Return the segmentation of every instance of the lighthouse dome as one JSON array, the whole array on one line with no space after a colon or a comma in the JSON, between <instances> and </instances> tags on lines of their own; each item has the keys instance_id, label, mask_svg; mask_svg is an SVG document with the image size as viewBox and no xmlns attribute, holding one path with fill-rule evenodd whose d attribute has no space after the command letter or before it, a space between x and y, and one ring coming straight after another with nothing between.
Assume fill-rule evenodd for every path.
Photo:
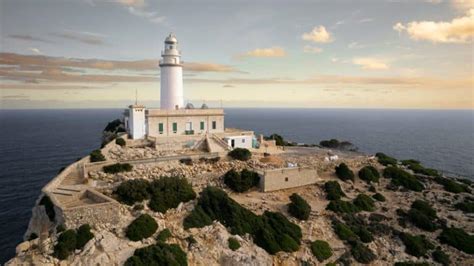
<instances>
[{"instance_id":1,"label":"lighthouse dome","mask_svg":"<svg viewBox=\"0 0 474 266\"><path fill-rule=\"evenodd\" d=\"M165 43L170 44L176 44L178 42L175 35L172 33L165 39Z\"/></svg>"}]
</instances>

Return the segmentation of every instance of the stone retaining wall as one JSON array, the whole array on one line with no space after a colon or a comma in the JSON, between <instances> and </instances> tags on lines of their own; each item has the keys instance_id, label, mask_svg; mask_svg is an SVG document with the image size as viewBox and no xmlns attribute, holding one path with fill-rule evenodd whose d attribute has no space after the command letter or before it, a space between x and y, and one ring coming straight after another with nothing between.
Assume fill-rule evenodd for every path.
<instances>
[{"instance_id":1,"label":"stone retaining wall","mask_svg":"<svg viewBox=\"0 0 474 266\"><path fill-rule=\"evenodd\" d=\"M61 210L62 217L67 228L76 228L83 224L88 224L92 226L101 225L108 227L112 227L120 222L119 204L115 202L105 202L107 203L102 203L82 206L71 208Z\"/></svg>"},{"instance_id":2,"label":"stone retaining wall","mask_svg":"<svg viewBox=\"0 0 474 266\"><path fill-rule=\"evenodd\" d=\"M266 170L260 173L260 187L263 192L273 191L277 190L290 188L303 186L312 184L316 183L318 179L318 175L316 169L310 168L285 168L269 170Z\"/></svg>"}]
</instances>

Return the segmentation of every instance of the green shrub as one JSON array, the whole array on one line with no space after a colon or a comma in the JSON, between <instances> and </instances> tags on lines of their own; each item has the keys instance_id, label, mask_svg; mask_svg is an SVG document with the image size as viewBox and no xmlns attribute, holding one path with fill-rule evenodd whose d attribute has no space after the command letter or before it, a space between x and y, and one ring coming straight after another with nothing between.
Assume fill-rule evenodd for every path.
<instances>
[{"instance_id":1,"label":"green shrub","mask_svg":"<svg viewBox=\"0 0 474 266\"><path fill-rule=\"evenodd\" d=\"M291 203L288 204L288 210L291 215L301 220L307 220L309 217L311 210L311 208L309 204L302 197L295 193L293 193L290 197Z\"/></svg>"},{"instance_id":2,"label":"green shrub","mask_svg":"<svg viewBox=\"0 0 474 266\"><path fill-rule=\"evenodd\" d=\"M127 227L126 231L126 235L130 240L134 241L138 241L151 236L155 233L158 227L157 223L156 222L152 217L147 214L142 214L137 218Z\"/></svg>"},{"instance_id":3,"label":"green shrub","mask_svg":"<svg viewBox=\"0 0 474 266\"><path fill-rule=\"evenodd\" d=\"M114 164L106 166L103 167L103 171L106 173L114 174L122 172L128 172L132 170L133 168L133 166L127 163L117 163L115 164Z\"/></svg>"},{"instance_id":4,"label":"green shrub","mask_svg":"<svg viewBox=\"0 0 474 266\"><path fill-rule=\"evenodd\" d=\"M317 258L319 262L321 262L331 257L332 255L332 250L329 244L325 241L320 240L316 240L316 241L311 242L310 247L311 250L313 255Z\"/></svg>"},{"instance_id":5,"label":"green shrub","mask_svg":"<svg viewBox=\"0 0 474 266\"><path fill-rule=\"evenodd\" d=\"M405 160L401 161L403 165L407 166L407 167L415 173L430 176L439 176L439 175L438 171L434 169L428 168L423 167L419 161L411 159L407 160Z\"/></svg>"},{"instance_id":6,"label":"green shrub","mask_svg":"<svg viewBox=\"0 0 474 266\"><path fill-rule=\"evenodd\" d=\"M439 237L440 242L451 246L455 248L468 254L474 254L474 236L467 233L461 228L450 227L452 228L445 228L442 232Z\"/></svg>"},{"instance_id":7,"label":"green shrub","mask_svg":"<svg viewBox=\"0 0 474 266\"><path fill-rule=\"evenodd\" d=\"M440 247L438 247L432 254L433 260L443 265L444 266L449 266L451 263L449 255L442 251Z\"/></svg>"},{"instance_id":8,"label":"green shrub","mask_svg":"<svg viewBox=\"0 0 474 266\"><path fill-rule=\"evenodd\" d=\"M434 222L437 217L436 212L430 205L428 202L420 200L415 200L412 204L410 209L408 213L408 219L417 227L431 232L435 231L438 227L436 223Z\"/></svg>"},{"instance_id":9,"label":"green shrub","mask_svg":"<svg viewBox=\"0 0 474 266\"><path fill-rule=\"evenodd\" d=\"M229 229L232 234L244 235L248 233L253 237L255 244L261 247L271 254L274 254L279 251L293 251L298 250L302 235L300 227L290 222L286 217L279 213L275 213L266 211L263 215L259 216L240 205L232 199L223 191L214 187L207 187L201 193L196 207L190 215L186 217L183 224L185 228L204 226L209 222L216 220L220 222Z\"/></svg>"},{"instance_id":10,"label":"green shrub","mask_svg":"<svg viewBox=\"0 0 474 266\"><path fill-rule=\"evenodd\" d=\"M132 205L137 202L141 202L146 199L150 198L149 188L150 190L150 184L147 180L143 179L135 179L133 180L128 180L121 183L114 192L118 197L119 201L128 205Z\"/></svg>"},{"instance_id":11,"label":"green shrub","mask_svg":"<svg viewBox=\"0 0 474 266\"><path fill-rule=\"evenodd\" d=\"M55 214L54 205L51 200L47 195L44 195L41 200L40 199L39 205L43 205L45 208L46 213L50 221L53 222L55 221Z\"/></svg>"},{"instance_id":12,"label":"green shrub","mask_svg":"<svg viewBox=\"0 0 474 266\"><path fill-rule=\"evenodd\" d=\"M371 262L376 259L376 257L374 253L367 247L362 243L358 241L356 241L356 242L352 244L351 253L354 258L357 262L367 264Z\"/></svg>"},{"instance_id":13,"label":"green shrub","mask_svg":"<svg viewBox=\"0 0 474 266\"><path fill-rule=\"evenodd\" d=\"M288 144L288 142L284 140L284 139L281 135L277 134L273 134L265 138L265 140L275 140L275 144L278 146L287 146Z\"/></svg>"},{"instance_id":14,"label":"green shrub","mask_svg":"<svg viewBox=\"0 0 474 266\"><path fill-rule=\"evenodd\" d=\"M350 240L352 241L357 239L357 235L346 225L345 224L338 221L333 221L332 224L333 229L338 237L342 240Z\"/></svg>"},{"instance_id":15,"label":"green shrub","mask_svg":"<svg viewBox=\"0 0 474 266\"><path fill-rule=\"evenodd\" d=\"M241 246L239 242L236 238L231 237L231 238L228 239L228 247L232 250L234 251L240 248Z\"/></svg>"},{"instance_id":16,"label":"green shrub","mask_svg":"<svg viewBox=\"0 0 474 266\"><path fill-rule=\"evenodd\" d=\"M161 242L156 243L156 244L135 250L133 257L128 258L124 265L127 266L158 265L181 266L187 266L187 256L185 252L176 244L168 244Z\"/></svg>"},{"instance_id":17,"label":"green shrub","mask_svg":"<svg viewBox=\"0 0 474 266\"><path fill-rule=\"evenodd\" d=\"M89 240L91 240L94 236L94 235L91 231L90 232L91 228L88 224L83 224L77 229L76 240L76 249L82 249Z\"/></svg>"},{"instance_id":18,"label":"green shrub","mask_svg":"<svg viewBox=\"0 0 474 266\"><path fill-rule=\"evenodd\" d=\"M446 178L440 177L436 177L435 180L438 183L442 185L446 191L457 194L458 193L464 193L462 192L470 193L471 191L467 185L459 183L453 180Z\"/></svg>"},{"instance_id":19,"label":"green shrub","mask_svg":"<svg viewBox=\"0 0 474 266\"><path fill-rule=\"evenodd\" d=\"M183 177L162 177L150 183L150 190L151 198L148 206L154 211L159 212L165 213L168 209L172 208L176 208L182 202L187 202L196 198L196 194L192 188L191 184Z\"/></svg>"},{"instance_id":20,"label":"green shrub","mask_svg":"<svg viewBox=\"0 0 474 266\"><path fill-rule=\"evenodd\" d=\"M250 159L251 157L251 153L248 149L242 148L235 148L227 154L229 156L234 159L242 161L246 161Z\"/></svg>"},{"instance_id":21,"label":"green shrub","mask_svg":"<svg viewBox=\"0 0 474 266\"><path fill-rule=\"evenodd\" d=\"M368 211L370 212L375 210L374 202L372 198L367 195L363 194L359 194L354 200L353 202L354 204L359 210Z\"/></svg>"},{"instance_id":22,"label":"green shrub","mask_svg":"<svg viewBox=\"0 0 474 266\"><path fill-rule=\"evenodd\" d=\"M350 180L354 181L354 174L345 163L341 163L338 167L337 165L335 169L336 170L336 174L340 180L344 181Z\"/></svg>"},{"instance_id":23,"label":"green shrub","mask_svg":"<svg viewBox=\"0 0 474 266\"><path fill-rule=\"evenodd\" d=\"M425 256L428 251L434 248L434 245L430 242L428 241L424 235L416 235L418 236L411 235L407 233L403 233L399 236L406 247L406 253L418 257Z\"/></svg>"},{"instance_id":24,"label":"green shrub","mask_svg":"<svg viewBox=\"0 0 474 266\"><path fill-rule=\"evenodd\" d=\"M235 192L244 192L258 185L260 180L258 173L244 169L240 172L240 173L231 168L224 176L224 183Z\"/></svg>"},{"instance_id":25,"label":"green shrub","mask_svg":"<svg viewBox=\"0 0 474 266\"><path fill-rule=\"evenodd\" d=\"M380 175L378 171L375 167L371 166L366 166L362 168L358 173L359 178L367 182L368 183L374 182L378 182L380 177Z\"/></svg>"},{"instance_id":26,"label":"green shrub","mask_svg":"<svg viewBox=\"0 0 474 266\"><path fill-rule=\"evenodd\" d=\"M360 226L356 226L358 227L351 227L351 230L359 237L361 241L365 243L369 243L373 241L374 239L372 233L364 227Z\"/></svg>"},{"instance_id":27,"label":"green shrub","mask_svg":"<svg viewBox=\"0 0 474 266\"><path fill-rule=\"evenodd\" d=\"M397 165L397 159L394 158L387 155L383 153L376 153L376 155L374 155L378 158L378 162L383 165L385 166L392 165L394 166Z\"/></svg>"},{"instance_id":28,"label":"green shrub","mask_svg":"<svg viewBox=\"0 0 474 266\"><path fill-rule=\"evenodd\" d=\"M90 162L97 162L104 161L106 160L105 156L100 152L102 151L98 149L93 151L90 154Z\"/></svg>"},{"instance_id":29,"label":"green shrub","mask_svg":"<svg viewBox=\"0 0 474 266\"><path fill-rule=\"evenodd\" d=\"M340 144L339 140L335 139L332 139L328 140L324 140L319 142L320 146L328 148L336 149L339 148Z\"/></svg>"},{"instance_id":30,"label":"green shrub","mask_svg":"<svg viewBox=\"0 0 474 266\"><path fill-rule=\"evenodd\" d=\"M56 228L56 232L59 233L65 231L66 229L64 225L65 224L59 224Z\"/></svg>"},{"instance_id":31,"label":"green shrub","mask_svg":"<svg viewBox=\"0 0 474 266\"><path fill-rule=\"evenodd\" d=\"M328 210L330 210L337 213L353 213L358 212L361 210L359 208L352 203L347 201L339 200L334 200L330 202L326 208Z\"/></svg>"},{"instance_id":32,"label":"green shrub","mask_svg":"<svg viewBox=\"0 0 474 266\"><path fill-rule=\"evenodd\" d=\"M381 202L385 202L386 200L386 198L380 193L376 193L373 195L371 196L376 200Z\"/></svg>"},{"instance_id":33,"label":"green shrub","mask_svg":"<svg viewBox=\"0 0 474 266\"><path fill-rule=\"evenodd\" d=\"M157 237L156 238L157 240L162 242L166 242L168 238L170 238L172 236L171 231L167 228L164 229L158 233Z\"/></svg>"},{"instance_id":34,"label":"green shrub","mask_svg":"<svg viewBox=\"0 0 474 266\"><path fill-rule=\"evenodd\" d=\"M122 126L123 125L120 119L116 119L108 123L106 127L104 129L105 132L117 132L118 128Z\"/></svg>"},{"instance_id":35,"label":"green shrub","mask_svg":"<svg viewBox=\"0 0 474 266\"><path fill-rule=\"evenodd\" d=\"M117 138L115 141L116 144L122 147L124 147L126 144L125 140L122 138Z\"/></svg>"},{"instance_id":36,"label":"green shrub","mask_svg":"<svg viewBox=\"0 0 474 266\"><path fill-rule=\"evenodd\" d=\"M424 188L423 184L415 177L409 173L403 170L396 167L388 167L384 169L383 173L384 177L389 178L391 179L391 183L394 185L398 186L402 186L410 190L415 191L422 191Z\"/></svg>"},{"instance_id":37,"label":"green shrub","mask_svg":"<svg viewBox=\"0 0 474 266\"><path fill-rule=\"evenodd\" d=\"M341 188L341 187L337 181L329 181L324 184L324 189L327 194L326 197L326 199L331 200L337 200L341 198L341 197L345 197L345 195Z\"/></svg>"},{"instance_id":38,"label":"green shrub","mask_svg":"<svg viewBox=\"0 0 474 266\"><path fill-rule=\"evenodd\" d=\"M465 201L457 203L453 206L458 209L461 210L466 213L474 213L474 202L465 200Z\"/></svg>"},{"instance_id":39,"label":"green shrub","mask_svg":"<svg viewBox=\"0 0 474 266\"><path fill-rule=\"evenodd\" d=\"M76 243L77 239L76 237L76 233L73 229L69 229L60 234L58 238L58 241L54 248L54 252L53 255L57 258L61 260L67 259L67 258L70 254L70 253L76 249Z\"/></svg>"}]
</instances>

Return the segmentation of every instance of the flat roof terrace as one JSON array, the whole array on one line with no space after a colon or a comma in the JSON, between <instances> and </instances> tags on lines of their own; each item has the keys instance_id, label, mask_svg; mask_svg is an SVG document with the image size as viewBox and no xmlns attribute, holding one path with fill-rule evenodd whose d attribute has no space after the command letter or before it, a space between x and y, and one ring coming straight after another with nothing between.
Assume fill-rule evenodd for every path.
<instances>
[{"instance_id":1,"label":"flat roof terrace","mask_svg":"<svg viewBox=\"0 0 474 266\"><path fill-rule=\"evenodd\" d=\"M168 117L172 116L176 117L183 116L223 116L224 114L224 109L220 108L212 108L207 109L180 109L174 110L152 109L147 109L145 114L149 117Z\"/></svg>"}]
</instances>

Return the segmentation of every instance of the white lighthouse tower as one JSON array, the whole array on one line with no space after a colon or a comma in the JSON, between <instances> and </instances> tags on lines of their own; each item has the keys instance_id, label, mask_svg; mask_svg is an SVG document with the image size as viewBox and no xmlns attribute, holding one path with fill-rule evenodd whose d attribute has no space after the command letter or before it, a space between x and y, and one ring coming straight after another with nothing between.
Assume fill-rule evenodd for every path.
<instances>
[{"instance_id":1,"label":"white lighthouse tower","mask_svg":"<svg viewBox=\"0 0 474 266\"><path fill-rule=\"evenodd\" d=\"M182 65L180 59L181 56L177 46L178 42L174 34L172 32L165 40L165 48L162 52L162 58L159 65L161 69L161 84L160 107L162 109L169 110L182 108L184 104L183 93Z\"/></svg>"}]
</instances>

